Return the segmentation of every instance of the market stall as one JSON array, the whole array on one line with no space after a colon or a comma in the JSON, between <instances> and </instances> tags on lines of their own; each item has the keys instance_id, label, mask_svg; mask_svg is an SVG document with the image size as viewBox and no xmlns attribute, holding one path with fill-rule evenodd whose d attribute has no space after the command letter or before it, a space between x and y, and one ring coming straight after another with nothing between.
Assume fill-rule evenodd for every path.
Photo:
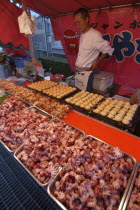
<instances>
[{"instance_id":1,"label":"market stall","mask_svg":"<svg viewBox=\"0 0 140 210\"><path fill-rule=\"evenodd\" d=\"M75 111L70 109L69 105L67 105L59 99L60 95L58 96L58 102L54 97L49 98L45 95L38 93L33 90L18 86L10 82L2 80L0 86L4 88L13 95L20 96L20 101L16 96L11 96L4 100L1 106L2 114L1 116L4 127L2 133L0 133L2 154L1 156L3 165L7 162L7 171L11 167L7 161L11 162L17 160L17 163L21 165L35 180L38 184L45 189L45 199L48 199L47 203L52 206L56 204L51 203L51 197L63 208L62 204L67 207L72 204L64 203L54 190L53 177L59 174L60 166L63 168L64 172L60 173L63 181L63 173L68 176L67 172L65 169L69 156L73 157L74 153L71 148L76 149L76 145L83 144L85 141L85 146L80 148L84 155L84 148L93 143L92 149L95 148L96 142L100 141L99 145L102 149L107 144L111 145L111 148L107 146L112 154L117 157L112 159L110 167L113 167L112 161L118 159L120 163L122 157L122 163L128 164L127 161L131 162L131 169L128 169L128 173L130 177L124 191L121 195L121 201L117 205L119 204L119 210L123 207L127 192L135 169L136 161L140 161L139 150L140 145L139 138L135 136L120 130ZM59 85L49 81L44 86L50 90ZM49 161L44 153L45 150L52 158L51 162ZM108 160L109 165L108 152L103 157L104 161ZM24 206L18 195L16 198L20 204ZM16 166L11 169L15 175ZM13 123L14 121L14 131L11 130ZM10 179L7 176L6 186ZM68 148L69 155L65 156ZM57 111L52 109L57 106ZM39 199L34 199L37 204ZM97 147L95 154L99 152ZM122 174L125 169L122 166ZM37 162L36 163L36 158L41 161ZM3 168L3 173L7 173L4 169ZM46 142L46 138L51 139ZM52 156L52 151L56 152ZM38 170L43 172L38 174ZM39 193L43 193L42 188ZM5 200L3 197L3 207ZM98 161L101 159L99 154ZM47 113L41 110L47 110ZM6 153L6 159L3 157ZM48 191L50 198L46 193ZM30 162L31 158L32 153L32 162ZM37 207L41 208L42 204ZM28 107L33 105L36 107ZM58 118L62 118L62 120L58 120ZM43 136L39 134L43 132ZM45 148L49 148L48 152ZM34 192L30 191L31 195ZM82 200L82 197L77 198ZM56 130L57 127L61 129ZM20 130L21 135L18 134ZM8 148L9 153L6 152ZM121 150L126 153L123 154ZM14 203L13 199L10 201ZM70 93L67 93L68 97ZM109 153L109 154L111 158L111 153ZM17 170L19 170L17 164ZM34 130L32 134L32 129ZM42 162L42 157L44 161ZM13 193L15 195L14 190Z\"/></svg>"}]
</instances>

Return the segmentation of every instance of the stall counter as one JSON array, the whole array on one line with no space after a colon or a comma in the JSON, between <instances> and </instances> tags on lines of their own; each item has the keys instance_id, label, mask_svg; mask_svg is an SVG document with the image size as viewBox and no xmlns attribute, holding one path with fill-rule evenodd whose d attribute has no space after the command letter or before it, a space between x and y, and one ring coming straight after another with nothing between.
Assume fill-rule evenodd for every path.
<instances>
[{"instance_id":1,"label":"stall counter","mask_svg":"<svg viewBox=\"0 0 140 210\"><path fill-rule=\"evenodd\" d=\"M91 135L102 140L111 145L115 147L118 147L123 151L131 155L136 158L136 161L140 162L140 138L130 134L126 132L111 126L104 123L100 121L90 118L75 111L71 111L65 119L62 119L66 122L77 128L78 128L84 131L86 135Z\"/></svg>"}]
</instances>

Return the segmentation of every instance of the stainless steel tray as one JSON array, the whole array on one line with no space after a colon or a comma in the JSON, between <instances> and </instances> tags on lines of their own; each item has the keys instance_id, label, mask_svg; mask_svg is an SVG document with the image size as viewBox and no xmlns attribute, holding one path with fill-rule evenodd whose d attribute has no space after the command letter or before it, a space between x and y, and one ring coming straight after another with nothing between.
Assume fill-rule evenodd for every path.
<instances>
[{"instance_id":1,"label":"stainless steel tray","mask_svg":"<svg viewBox=\"0 0 140 210\"><path fill-rule=\"evenodd\" d=\"M125 199L127 195L131 182L133 179L133 175L135 171L136 163L136 159L132 156L122 151L126 157L132 158L131 159L133 163L134 164L133 169L128 180L128 182L122 197L121 201L119 205L118 210L121 210L125 201ZM100 141L101 142L112 147L113 146L109 144L91 135L87 135L85 139L89 137L92 137L94 141L95 140Z\"/></svg>"},{"instance_id":2,"label":"stainless steel tray","mask_svg":"<svg viewBox=\"0 0 140 210\"><path fill-rule=\"evenodd\" d=\"M25 101L21 100L27 107L28 110L32 109L32 108L37 110L41 115L46 116L51 120L52 118L52 116L44 111L37 108L38 107L30 106L27 102L27 105ZM19 147L15 150L11 150L2 140L0 140L1 142L6 148L9 152L14 153ZM22 142L22 144L20 146L24 144ZM8 92L8 94L9 94L9 93Z\"/></svg>"},{"instance_id":3,"label":"stainless steel tray","mask_svg":"<svg viewBox=\"0 0 140 210\"><path fill-rule=\"evenodd\" d=\"M137 176L138 169L140 168L140 163L136 163L138 164L136 165L132 180L130 186L129 190L128 191L127 196L124 203L122 210L123 210L127 209L127 205L128 205L131 194L133 190L135 180Z\"/></svg>"},{"instance_id":4,"label":"stainless steel tray","mask_svg":"<svg viewBox=\"0 0 140 210\"><path fill-rule=\"evenodd\" d=\"M38 180L37 179L30 171L17 157L18 154L22 151L24 147L24 143L14 152L14 156L16 159L23 167L34 179L39 185L44 187L44 186L48 185L49 182L46 182L48 183L43 184ZM31 106L27 109L29 110L34 109L38 111L39 113L45 117L46 115L51 121L52 118L53 117L49 114L42 110L37 108L38 107ZM60 170L59 166L58 168L58 172ZM49 181L54 178L52 177Z\"/></svg>"},{"instance_id":5,"label":"stainless steel tray","mask_svg":"<svg viewBox=\"0 0 140 210\"><path fill-rule=\"evenodd\" d=\"M31 104L24 100L19 97L19 100L26 104L27 107L31 106ZM16 97L15 95L10 93L11 92L5 91L5 93L11 95L11 96L15 96Z\"/></svg>"},{"instance_id":6,"label":"stainless steel tray","mask_svg":"<svg viewBox=\"0 0 140 210\"><path fill-rule=\"evenodd\" d=\"M131 182L133 179L133 175L135 171L136 166L136 162L135 158L128 154L122 151L126 157L132 158L131 159L133 162L134 166L130 176L128 180L127 187L126 187L124 192L120 203L118 207L118 210L122 210L123 205L126 197L127 195L128 190L130 186ZM56 181L60 179L59 177L59 173L54 179L54 180L51 181L48 186L47 191L50 196L63 210L67 210L67 208L58 200L56 198L53 193L53 189ZM103 143L112 147L112 146L101 140L91 135L89 135L85 137L85 140L90 137L94 138L92 139L98 141L99 141Z\"/></svg>"},{"instance_id":7,"label":"stainless steel tray","mask_svg":"<svg viewBox=\"0 0 140 210\"><path fill-rule=\"evenodd\" d=\"M53 180L51 180L47 188L47 191L50 197L64 210L68 210L67 209L59 200L57 200L53 193L53 189L56 181L60 180L59 174L62 169L61 169L57 175Z\"/></svg>"},{"instance_id":8,"label":"stainless steel tray","mask_svg":"<svg viewBox=\"0 0 140 210\"><path fill-rule=\"evenodd\" d=\"M17 150L11 150L1 139L0 141L5 147L9 152L13 153ZM28 110L30 106L30 104L29 103L21 99L19 99L20 101L24 103L27 107ZM7 94L13 96L14 96L14 95L6 91L5 90L5 94ZM26 109L26 108L25 107L25 109Z\"/></svg>"},{"instance_id":9,"label":"stainless steel tray","mask_svg":"<svg viewBox=\"0 0 140 210\"><path fill-rule=\"evenodd\" d=\"M10 153L13 153L17 150L11 150L1 139L0 141L3 145Z\"/></svg>"},{"instance_id":10,"label":"stainless steel tray","mask_svg":"<svg viewBox=\"0 0 140 210\"><path fill-rule=\"evenodd\" d=\"M27 167L18 159L17 155L24 149L24 145L21 146L15 151L14 156L15 158L22 166L32 177L39 185L43 187L47 186L50 181L54 179L54 177L51 177L49 181L43 184L39 181ZM55 176L57 176L59 173L61 169L61 167L58 167L58 171Z\"/></svg>"},{"instance_id":11,"label":"stainless steel tray","mask_svg":"<svg viewBox=\"0 0 140 210\"><path fill-rule=\"evenodd\" d=\"M29 109L36 109L41 115L46 116L51 120L53 117L53 116L46 112L42 110L35 106L31 106L27 109L31 110Z\"/></svg>"}]
</instances>

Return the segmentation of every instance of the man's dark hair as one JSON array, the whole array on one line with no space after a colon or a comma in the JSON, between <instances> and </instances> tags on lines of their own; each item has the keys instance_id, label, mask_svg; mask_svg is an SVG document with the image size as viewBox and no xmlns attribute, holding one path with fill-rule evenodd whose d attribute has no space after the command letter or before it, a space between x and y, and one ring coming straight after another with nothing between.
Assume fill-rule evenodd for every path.
<instances>
[{"instance_id":1,"label":"man's dark hair","mask_svg":"<svg viewBox=\"0 0 140 210\"><path fill-rule=\"evenodd\" d=\"M89 14L87 9L83 8L79 8L74 14L73 16L77 15L78 14L82 14L83 19L86 19L87 17L90 18Z\"/></svg>"}]
</instances>

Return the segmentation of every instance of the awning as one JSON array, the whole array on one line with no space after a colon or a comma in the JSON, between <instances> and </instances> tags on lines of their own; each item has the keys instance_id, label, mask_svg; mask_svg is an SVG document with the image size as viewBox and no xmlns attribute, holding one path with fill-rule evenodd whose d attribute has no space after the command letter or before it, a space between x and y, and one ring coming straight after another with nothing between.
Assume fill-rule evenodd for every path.
<instances>
[{"instance_id":1,"label":"awning","mask_svg":"<svg viewBox=\"0 0 140 210\"><path fill-rule=\"evenodd\" d=\"M91 10L109 7L120 6L131 4L133 4L140 3L140 0L25 0L27 7L28 7L39 13L49 17L54 16L62 15L71 13L75 12L78 8L83 7L87 8L87 9ZM20 0L16 0L16 1L21 3L22 1Z\"/></svg>"},{"instance_id":2,"label":"awning","mask_svg":"<svg viewBox=\"0 0 140 210\"><path fill-rule=\"evenodd\" d=\"M28 38L24 36L26 35L20 33L18 24L17 17L20 16L23 10L17 7L13 4L11 3L7 0L0 0L0 41L4 44L6 44L10 42L13 42L14 46L17 47L21 45L23 45L25 49L29 49Z\"/></svg>"}]
</instances>

